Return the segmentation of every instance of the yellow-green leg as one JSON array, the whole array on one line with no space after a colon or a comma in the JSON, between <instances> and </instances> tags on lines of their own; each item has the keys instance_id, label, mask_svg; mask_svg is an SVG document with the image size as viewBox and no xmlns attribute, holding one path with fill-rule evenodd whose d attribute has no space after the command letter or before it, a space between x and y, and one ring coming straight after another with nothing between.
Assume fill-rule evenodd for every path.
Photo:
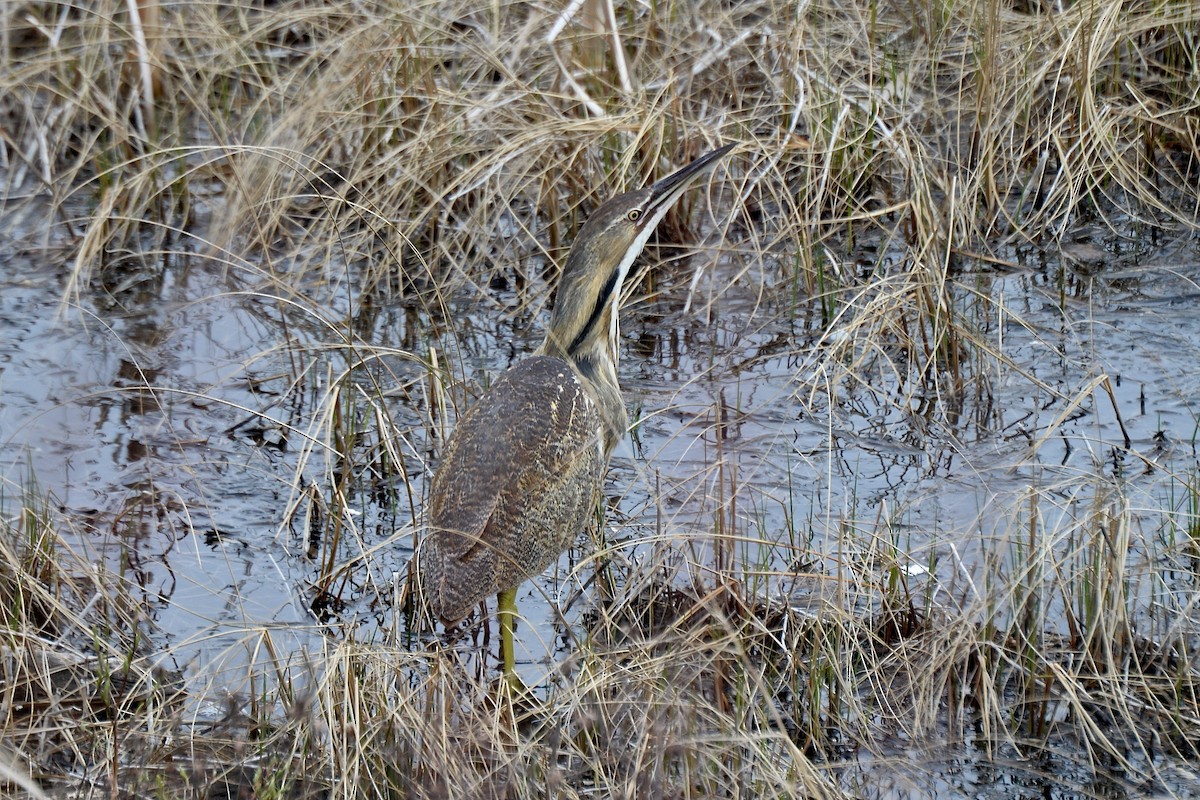
<instances>
[{"instance_id":1,"label":"yellow-green leg","mask_svg":"<svg viewBox=\"0 0 1200 800\"><path fill-rule=\"evenodd\" d=\"M514 626L517 611L516 596L516 588L501 591L498 595L498 612L501 635L501 655L503 666L504 677L510 688L515 691L522 691L524 687L517 675L515 669Z\"/></svg>"}]
</instances>

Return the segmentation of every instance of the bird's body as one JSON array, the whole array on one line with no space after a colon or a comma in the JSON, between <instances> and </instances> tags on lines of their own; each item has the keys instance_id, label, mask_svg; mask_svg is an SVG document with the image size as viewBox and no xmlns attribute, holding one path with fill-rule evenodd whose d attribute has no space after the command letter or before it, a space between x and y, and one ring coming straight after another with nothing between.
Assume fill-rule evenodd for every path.
<instances>
[{"instance_id":1,"label":"bird's body","mask_svg":"<svg viewBox=\"0 0 1200 800\"><path fill-rule=\"evenodd\" d=\"M539 573L571 545L576 535L594 525L609 453L604 441L605 422L572 366L561 358L537 356L522 361L501 375L485 395L462 417L449 443L431 491L430 520L435 530L462 532L458 535L431 535L421 560L431 609L443 621L455 621L467 615L484 598Z\"/></svg>"},{"instance_id":2,"label":"bird's body","mask_svg":"<svg viewBox=\"0 0 1200 800\"><path fill-rule=\"evenodd\" d=\"M583 532L599 523L604 476L610 456L628 423L617 377L618 312L623 284L634 261L658 223L691 182L731 149L728 145L697 160L651 186L616 196L600 206L587 220L569 251L544 342L535 355L507 370L460 420L449 440L431 487L427 535L420 558L424 591L433 614L449 625L463 618L488 595L499 592L505 670L514 681L510 618L515 610L515 587L545 569Z\"/></svg>"}]
</instances>

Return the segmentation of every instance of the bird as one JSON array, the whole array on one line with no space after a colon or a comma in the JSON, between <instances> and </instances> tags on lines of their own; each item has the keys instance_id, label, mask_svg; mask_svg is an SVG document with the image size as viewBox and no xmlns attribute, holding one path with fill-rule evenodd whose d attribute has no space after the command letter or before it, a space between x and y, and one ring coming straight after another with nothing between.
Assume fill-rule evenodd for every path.
<instances>
[{"instance_id":1,"label":"bird","mask_svg":"<svg viewBox=\"0 0 1200 800\"><path fill-rule=\"evenodd\" d=\"M618 380L619 316L623 287L633 264L659 223L691 184L735 148L729 144L704 155L649 186L612 197L590 214L569 248L544 340L533 354L502 373L460 419L446 443L429 490L426 532L418 558L422 590L431 613L451 628L492 594L498 594L503 672L509 687L518 688L513 641L517 586L548 568L582 531L595 530L603 520L603 487L610 456L629 423Z\"/></svg>"}]
</instances>

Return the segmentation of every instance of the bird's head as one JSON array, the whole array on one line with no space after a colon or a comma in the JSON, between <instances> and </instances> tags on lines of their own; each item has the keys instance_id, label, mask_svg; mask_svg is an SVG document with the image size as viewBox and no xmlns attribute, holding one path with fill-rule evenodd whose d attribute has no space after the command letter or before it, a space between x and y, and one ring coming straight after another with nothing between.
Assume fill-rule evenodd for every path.
<instances>
[{"instance_id":1,"label":"bird's head","mask_svg":"<svg viewBox=\"0 0 1200 800\"><path fill-rule=\"evenodd\" d=\"M731 144L704 155L651 186L618 195L605 202L590 215L571 246L560 282L543 352L575 360L608 358L614 379L618 311L623 285L635 260L662 219L695 179L708 171L735 146Z\"/></svg>"}]
</instances>

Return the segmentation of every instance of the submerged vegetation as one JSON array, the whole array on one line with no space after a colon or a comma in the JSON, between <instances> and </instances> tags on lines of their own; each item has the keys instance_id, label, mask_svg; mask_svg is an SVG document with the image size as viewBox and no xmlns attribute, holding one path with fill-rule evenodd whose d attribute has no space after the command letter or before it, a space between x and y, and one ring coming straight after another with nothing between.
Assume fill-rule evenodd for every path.
<instances>
[{"instance_id":1,"label":"submerged vegetation","mask_svg":"<svg viewBox=\"0 0 1200 800\"><path fill-rule=\"evenodd\" d=\"M32 2L0 10L0 250L7 262L0 309L0 521L0 787L10 796L267 797L605 797L1188 796L1200 745L1200 473L1195 450L1200 385L1190 313L1200 275L1200 6L1190 0L795 2L459 2ZM494 634L483 617L450 635L427 624L408 569L439 444L489 376L532 349L571 236L597 203L730 141L740 149L663 222L626 304L623 381L630 388L630 450L615 462L606 534L561 562L543 619L524 619L518 636L533 697L516 703L495 691ZM43 392L74 347L83 366Z\"/></svg>"}]
</instances>

